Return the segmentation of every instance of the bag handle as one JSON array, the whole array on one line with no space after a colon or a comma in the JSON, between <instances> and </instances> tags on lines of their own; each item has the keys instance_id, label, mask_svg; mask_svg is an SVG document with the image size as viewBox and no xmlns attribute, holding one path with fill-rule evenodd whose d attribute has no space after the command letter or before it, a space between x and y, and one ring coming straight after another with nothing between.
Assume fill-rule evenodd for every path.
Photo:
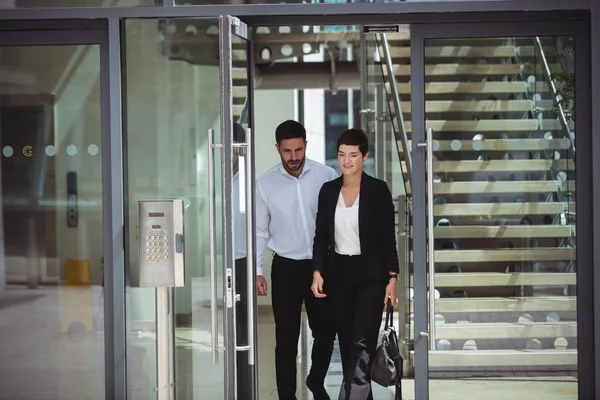
<instances>
[{"instance_id":1,"label":"bag handle","mask_svg":"<svg viewBox=\"0 0 600 400\"><path fill-rule=\"evenodd\" d=\"M386 317L385 330L387 330L389 326L390 327L394 328L393 321L393 312L394 312L392 303L391 298L388 298L387 304L386 307Z\"/></svg>"}]
</instances>

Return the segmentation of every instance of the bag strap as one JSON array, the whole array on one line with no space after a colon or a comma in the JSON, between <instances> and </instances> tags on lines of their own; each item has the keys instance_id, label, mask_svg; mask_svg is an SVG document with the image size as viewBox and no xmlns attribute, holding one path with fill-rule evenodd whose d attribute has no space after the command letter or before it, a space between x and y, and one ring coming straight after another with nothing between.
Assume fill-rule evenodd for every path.
<instances>
[{"instance_id":1,"label":"bag strap","mask_svg":"<svg viewBox=\"0 0 600 400\"><path fill-rule=\"evenodd\" d=\"M386 317L385 330L387 330L389 326L390 327L394 327L393 322L393 314L394 312L392 303L391 299L388 298L388 300L386 308Z\"/></svg>"}]
</instances>

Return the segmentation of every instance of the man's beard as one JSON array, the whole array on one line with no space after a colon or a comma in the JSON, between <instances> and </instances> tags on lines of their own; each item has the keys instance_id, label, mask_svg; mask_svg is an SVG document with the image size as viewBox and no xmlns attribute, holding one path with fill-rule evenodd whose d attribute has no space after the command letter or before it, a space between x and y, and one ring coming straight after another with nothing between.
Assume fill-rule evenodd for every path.
<instances>
[{"instance_id":1,"label":"man's beard","mask_svg":"<svg viewBox=\"0 0 600 400\"><path fill-rule=\"evenodd\" d=\"M305 163L305 157L304 157L299 160L297 160L293 161L297 164L291 164L291 161L285 162L282 160L283 165L287 172L296 172L302 169Z\"/></svg>"}]
</instances>

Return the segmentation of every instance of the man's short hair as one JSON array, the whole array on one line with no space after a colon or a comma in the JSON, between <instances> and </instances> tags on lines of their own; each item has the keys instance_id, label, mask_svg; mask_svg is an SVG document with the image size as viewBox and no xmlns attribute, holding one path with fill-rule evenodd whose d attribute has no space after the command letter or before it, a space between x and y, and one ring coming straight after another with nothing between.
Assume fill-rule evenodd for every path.
<instances>
[{"instance_id":1,"label":"man's short hair","mask_svg":"<svg viewBox=\"0 0 600 400\"><path fill-rule=\"evenodd\" d=\"M287 120L279 125L276 129L275 135L276 137L276 142L279 146L283 140L301 138L306 142L306 131L303 125L296 121L292 120Z\"/></svg>"}]
</instances>

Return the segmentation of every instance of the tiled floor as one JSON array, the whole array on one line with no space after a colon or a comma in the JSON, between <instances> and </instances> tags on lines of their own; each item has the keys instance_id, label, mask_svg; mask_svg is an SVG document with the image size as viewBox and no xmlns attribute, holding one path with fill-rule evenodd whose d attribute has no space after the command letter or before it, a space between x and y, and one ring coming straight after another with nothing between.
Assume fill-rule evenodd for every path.
<instances>
[{"instance_id":1,"label":"tiled floor","mask_svg":"<svg viewBox=\"0 0 600 400\"><path fill-rule=\"evenodd\" d=\"M73 400L104 399L104 337L98 311L101 299L97 291L70 292L55 288L45 288L34 290L12 288L0 301L0 400ZM224 363L222 354L214 365L210 349L210 307L199 306L193 317L193 329L177 329L177 400L218 400L223 398L224 377ZM575 378L554 377L518 379L513 377L509 379L488 379L432 380L430 386L431 399L440 400L476 399L489 400L522 399L572 400L577 398L577 383ZM127 358L130 399L141 400L155 399L155 334L150 331L137 331L130 334ZM276 399L274 360L274 325L272 317L268 311L259 314L258 348L259 399ZM310 332L307 327L303 334L304 341L299 344L298 369L298 400L310 400L303 382L310 361L306 356L310 351ZM339 356L336 352L326 383L328 392L336 400L341 380ZM403 399L414 400L414 382L408 379L403 382ZM389 389L378 387L374 391L376 400L393 400L393 394ZM239 400L250 400L248 394L240 394ZM219 341L223 339L221 328Z\"/></svg>"}]
</instances>

